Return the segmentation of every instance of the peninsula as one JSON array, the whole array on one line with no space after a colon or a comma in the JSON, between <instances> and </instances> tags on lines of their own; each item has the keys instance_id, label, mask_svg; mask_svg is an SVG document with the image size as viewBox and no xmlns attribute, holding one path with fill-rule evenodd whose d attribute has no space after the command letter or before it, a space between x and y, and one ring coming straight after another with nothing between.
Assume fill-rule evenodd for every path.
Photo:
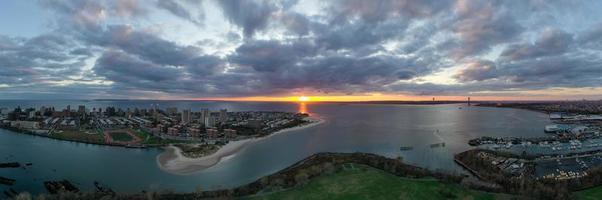
<instances>
[{"instance_id":1,"label":"peninsula","mask_svg":"<svg viewBox=\"0 0 602 200\"><path fill-rule=\"evenodd\" d=\"M267 111L253 111L229 112L225 108L215 112L203 108L196 112L189 109L179 110L175 107L161 109L154 106L150 108L128 108L124 109L112 107L88 109L85 105L81 105L76 109L72 109L70 105L60 111L54 107L29 108L25 109L18 107L10 110L5 108L0 109L0 128L8 129L17 132L30 134L62 140L102 145L120 146L130 148L165 147L177 149L183 157L192 158L202 158L220 152L220 148L230 143L230 146L248 142L251 138L260 138L282 130L313 124L320 121L312 118L306 113L302 113Z\"/></svg>"}]
</instances>

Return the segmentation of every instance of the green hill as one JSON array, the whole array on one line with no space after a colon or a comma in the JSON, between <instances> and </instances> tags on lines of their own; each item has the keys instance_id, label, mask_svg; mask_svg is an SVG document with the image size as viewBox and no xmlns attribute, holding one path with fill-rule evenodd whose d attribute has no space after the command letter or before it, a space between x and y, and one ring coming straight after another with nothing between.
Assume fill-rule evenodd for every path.
<instances>
[{"instance_id":1,"label":"green hill","mask_svg":"<svg viewBox=\"0 0 602 200\"><path fill-rule=\"evenodd\" d=\"M443 183L434 179L411 179L399 177L391 174L368 166L352 164L347 164L339 168L333 173L328 175L324 175L311 180L306 184L282 191L265 192L242 199L264 200L275 199L327 199L332 200L339 199L343 200L356 199L464 199L511 199L510 195L488 193L466 189L460 185Z\"/></svg>"}]
</instances>

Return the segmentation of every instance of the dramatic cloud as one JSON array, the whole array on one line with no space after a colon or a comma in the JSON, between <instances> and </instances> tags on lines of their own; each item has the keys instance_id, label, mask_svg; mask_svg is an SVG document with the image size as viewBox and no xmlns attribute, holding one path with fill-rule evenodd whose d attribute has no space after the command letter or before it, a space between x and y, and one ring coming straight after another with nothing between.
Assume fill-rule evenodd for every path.
<instances>
[{"instance_id":1,"label":"dramatic cloud","mask_svg":"<svg viewBox=\"0 0 602 200\"><path fill-rule=\"evenodd\" d=\"M503 4L496 6L494 1L483 1L475 2L460 0L455 4L455 13L458 18L453 24L451 28L459 39L457 49L452 50L455 57L461 58L481 53L491 48L495 45L515 39L522 31L523 29L507 11Z\"/></svg>"},{"instance_id":2,"label":"dramatic cloud","mask_svg":"<svg viewBox=\"0 0 602 200\"><path fill-rule=\"evenodd\" d=\"M243 28L243 30L245 37L252 37L256 31L266 28L268 22L272 16L273 13L277 11L276 5L266 1L261 1L251 0L247 1L229 0L225 0L221 1L218 1L218 3L221 7L224 15L230 22Z\"/></svg>"},{"instance_id":3,"label":"dramatic cloud","mask_svg":"<svg viewBox=\"0 0 602 200\"><path fill-rule=\"evenodd\" d=\"M561 54L567 51L572 43L573 43L573 39L572 35L556 29L549 29L544 31L538 39L532 44L524 44L512 45L510 46L502 52L501 57L504 59L514 60L518 60L536 57L549 56Z\"/></svg>"},{"instance_id":4,"label":"dramatic cloud","mask_svg":"<svg viewBox=\"0 0 602 200\"><path fill-rule=\"evenodd\" d=\"M462 69L458 74L454 75L455 78L463 82L476 81L482 81L497 77L495 63L485 60L478 60L466 64L466 68Z\"/></svg>"},{"instance_id":5,"label":"dramatic cloud","mask_svg":"<svg viewBox=\"0 0 602 200\"><path fill-rule=\"evenodd\" d=\"M198 1L190 0L186 1L168 0L158 0L157 5L158 7L166 10L176 16L187 20L196 25L201 26L203 25L203 21L205 17L204 13L201 11L196 11L199 13L197 14L194 13L187 8L192 7L197 9L195 10L202 10L202 1Z\"/></svg>"},{"instance_id":6,"label":"dramatic cloud","mask_svg":"<svg viewBox=\"0 0 602 200\"><path fill-rule=\"evenodd\" d=\"M567 90L602 86L602 16L595 8L602 6L599 1L544 2L540 1L434 0L340 0L328 1L306 0L204 0L153 0L149 1L131 0L42 0L36 5L41 17L29 19L41 21L42 27L23 29L7 24L0 24L5 29L14 30L0 35L0 92L8 98L49 96L59 94L74 94L83 90L81 98L126 98L134 94L141 98L166 97L181 98L288 95L296 93L329 95L362 94L375 93L413 95L463 95L498 94L519 95L515 91L545 90L563 88Z\"/></svg>"},{"instance_id":7,"label":"dramatic cloud","mask_svg":"<svg viewBox=\"0 0 602 200\"><path fill-rule=\"evenodd\" d=\"M80 71L80 66L85 57L70 54L70 51L77 46L68 38L54 34L43 35L29 39L17 38L12 38L0 36L0 84L17 85L41 83L52 81L60 81L66 79L70 76L77 75Z\"/></svg>"}]
</instances>

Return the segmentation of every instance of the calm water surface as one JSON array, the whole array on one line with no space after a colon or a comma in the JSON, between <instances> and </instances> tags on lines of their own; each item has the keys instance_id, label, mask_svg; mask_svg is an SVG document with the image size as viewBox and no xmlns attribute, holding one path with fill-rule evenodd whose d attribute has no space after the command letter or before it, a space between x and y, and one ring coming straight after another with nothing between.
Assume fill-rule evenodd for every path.
<instances>
[{"instance_id":1,"label":"calm water surface","mask_svg":"<svg viewBox=\"0 0 602 200\"><path fill-rule=\"evenodd\" d=\"M462 169L453 162L453 154L471 148L466 144L469 139L482 136L544 136L543 127L550 122L545 114L525 110L477 107L467 107L463 105L365 105L309 103L303 107L294 103L216 102L178 101L0 101L0 107L38 107L51 104L61 109L68 105L73 108L83 103L87 108L113 106L124 108L150 108L154 103L163 108L174 106L181 108L191 108L196 111L202 108L218 109L226 108L230 111L266 110L294 112L304 108L313 115L323 118L326 122L315 127L279 134L253 144L237 154L204 171L188 176L173 175L160 170L156 164L156 156L163 151L159 149L149 149L145 150L82 144L14 133L6 130L0 130L0 162L18 161L24 163L30 162L34 165L26 169L0 169L0 176L18 179L14 189L30 191L34 193L45 192L42 182L48 180L69 179L83 190L93 190L93 181L98 181L107 185L119 192L138 192L144 190L169 190L181 192L193 191L200 187L205 190L239 186L280 170L312 154L319 152L363 152L374 153L389 157L401 156L408 163L436 170L464 173ZM430 148L430 144L445 142L445 148ZM414 150L399 152L399 146L413 146ZM0 186L0 190L5 190L7 186Z\"/></svg>"}]
</instances>

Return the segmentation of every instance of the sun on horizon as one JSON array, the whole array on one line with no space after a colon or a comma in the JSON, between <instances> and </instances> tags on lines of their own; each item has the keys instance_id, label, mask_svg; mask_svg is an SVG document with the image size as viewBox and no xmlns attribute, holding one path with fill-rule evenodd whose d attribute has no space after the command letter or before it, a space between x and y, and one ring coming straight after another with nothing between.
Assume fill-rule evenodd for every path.
<instances>
[{"instance_id":1,"label":"sun on horizon","mask_svg":"<svg viewBox=\"0 0 602 200\"><path fill-rule=\"evenodd\" d=\"M299 98L298 96L298 101L303 102L307 102L311 100L310 97L306 96L300 96Z\"/></svg>"}]
</instances>

